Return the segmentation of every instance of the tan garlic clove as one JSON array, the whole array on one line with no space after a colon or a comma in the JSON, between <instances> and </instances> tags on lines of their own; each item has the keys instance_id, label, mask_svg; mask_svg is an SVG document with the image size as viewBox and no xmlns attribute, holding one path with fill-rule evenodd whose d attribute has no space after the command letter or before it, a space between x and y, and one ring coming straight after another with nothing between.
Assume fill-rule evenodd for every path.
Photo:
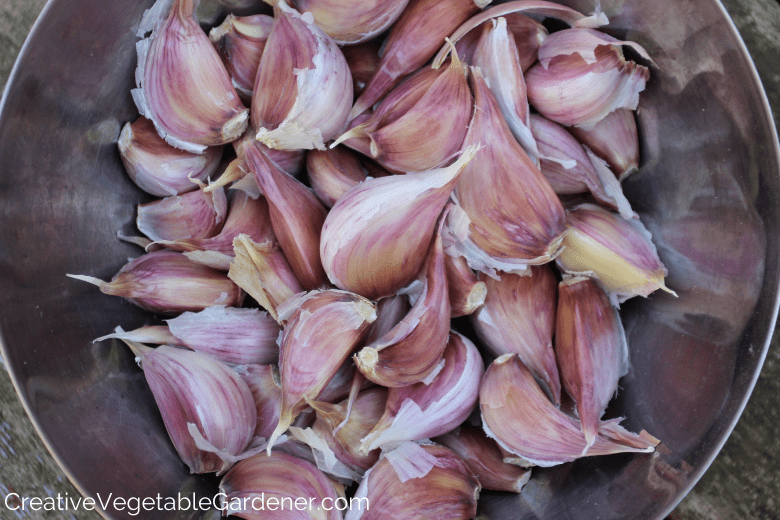
<instances>
[{"instance_id":1,"label":"tan garlic clove","mask_svg":"<svg viewBox=\"0 0 780 520\"><path fill-rule=\"evenodd\" d=\"M314 19L314 23L332 38L337 44L349 46L366 41L378 36L390 27L398 18L410 0L294 0L295 7L301 12L311 12Z\"/></svg>"},{"instance_id":2,"label":"tan garlic clove","mask_svg":"<svg viewBox=\"0 0 780 520\"><path fill-rule=\"evenodd\" d=\"M312 150L307 153L306 162L309 182L314 192L322 203L329 208L347 191L364 180L367 176L361 165L360 159L352 152L345 147L339 146L325 151Z\"/></svg>"},{"instance_id":3,"label":"tan garlic clove","mask_svg":"<svg viewBox=\"0 0 780 520\"><path fill-rule=\"evenodd\" d=\"M244 102L250 102L260 60L273 23L273 17L262 14L240 17L230 13L219 26L213 28L209 33L209 38L221 57L232 82Z\"/></svg>"},{"instance_id":4,"label":"tan garlic clove","mask_svg":"<svg viewBox=\"0 0 780 520\"><path fill-rule=\"evenodd\" d=\"M405 443L384 455L366 474L355 494L354 504L346 514L345 520L393 520L399 518L407 520L426 520L436 518L455 520L467 520L476 517L478 497L481 487L477 479L463 461L449 449L430 443Z\"/></svg>"},{"instance_id":5,"label":"tan garlic clove","mask_svg":"<svg viewBox=\"0 0 780 520\"><path fill-rule=\"evenodd\" d=\"M244 453L252 440L257 418L253 398L248 386L241 378L225 364L201 353L165 345L152 349L135 344L129 343L138 359L158 407L169 436L177 452L192 473L223 473Z\"/></svg>"},{"instance_id":6,"label":"tan garlic clove","mask_svg":"<svg viewBox=\"0 0 780 520\"><path fill-rule=\"evenodd\" d=\"M614 110L622 108L636 109L641 92L650 76L649 69L625 58L620 45L627 44L596 30L581 28L573 28L553 33L546 38L539 51L539 63L530 69L526 75L529 102L544 116L563 125L576 125L589 129ZM632 45L642 56L647 56L646 51L637 45Z\"/></svg>"},{"instance_id":7,"label":"tan garlic clove","mask_svg":"<svg viewBox=\"0 0 780 520\"><path fill-rule=\"evenodd\" d=\"M239 462L225 474L220 483L220 492L223 497L221 506L224 514L251 520L266 520L270 518L291 518L315 520L342 520L342 514L336 506L338 499L343 497L343 489L334 483L312 463L280 451L275 450L273 454L259 454ZM279 513L269 512L273 509L278 509Z\"/></svg>"},{"instance_id":8,"label":"tan garlic clove","mask_svg":"<svg viewBox=\"0 0 780 520\"><path fill-rule=\"evenodd\" d=\"M262 307L266 309L275 320L279 321L277 309L281 304L304 290L292 271L285 257L276 243L268 240L258 244L246 235L240 234L234 240L234 259L230 265L228 277L249 294Z\"/></svg>"},{"instance_id":9,"label":"tan garlic clove","mask_svg":"<svg viewBox=\"0 0 780 520\"><path fill-rule=\"evenodd\" d=\"M587 448L587 442L580 423L555 407L538 385L530 372L515 354L505 354L494 361L486 371L480 391L480 404L484 431L504 449L521 457L532 464L547 467L569 462L581 457ZM645 432L633 434L620 427L615 420L601 423L596 441L587 451L588 456L622 453L651 453L659 441Z\"/></svg>"},{"instance_id":10,"label":"tan garlic clove","mask_svg":"<svg viewBox=\"0 0 780 520\"><path fill-rule=\"evenodd\" d=\"M573 126L570 131L578 140L589 148L599 157L605 160L617 178L621 181L634 172L638 171L639 165L639 142L634 111L623 107L610 113L594 126L588 129Z\"/></svg>"},{"instance_id":11,"label":"tan garlic clove","mask_svg":"<svg viewBox=\"0 0 780 520\"><path fill-rule=\"evenodd\" d=\"M407 75L422 67L434 54L453 30L484 6L490 3L490 0L411 0L402 15L394 25L384 45L384 49L379 67L356 101L349 116L350 121L366 111L384 96Z\"/></svg>"},{"instance_id":12,"label":"tan garlic clove","mask_svg":"<svg viewBox=\"0 0 780 520\"><path fill-rule=\"evenodd\" d=\"M248 164L269 204L269 209L272 225L280 246L297 278L306 291L321 287L328 282L320 260L320 233L328 211L309 188L285 172L256 146L248 142L241 146Z\"/></svg>"},{"instance_id":13,"label":"tan garlic clove","mask_svg":"<svg viewBox=\"0 0 780 520\"><path fill-rule=\"evenodd\" d=\"M222 153L222 146L207 147L202 153L189 152L171 146L160 137L151 121L143 117L139 117L135 121L124 126L117 143L122 161L129 176L137 186L147 193L161 197L172 196L195 190L198 185L191 180L204 181L218 170Z\"/></svg>"},{"instance_id":14,"label":"tan garlic clove","mask_svg":"<svg viewBox=\"0 0 780 520\"><path fill-rule=\"evenodd\" d=\"M628 345L619 315L610 303L608 296L593 279L585 277L568 277L559 284L559 298L555 338L555 351L563 384L568 394L574 399L588 448L592 445L598 433L601 418L610 400L617 392L619 378L628 372Z\"/></svg>"},{"instance_id":15,"label":"tan garlic clove","mask_svg":"<svg viewBox=\"0 0 780 520\"><path fill-rule=\"evenodd\" d=\"M484 366L480 353L474 344L464 336L453 331L442 358L444 362L439 371L430 380L403 387L391 388L388 395L387 404L382 417L368 434L361 440L361 451L366 452L382 446L388 446L398 442L425 439L446 433L463 422L471 413L477 401L480 381L484 373Z\"/></svg>"},{"instance_id":16,"label":"tan garlic clove","mask_svg":"<svg viewBox=\"0 0 780 520\"><path fill-rule=\"evenodd\" d=\"M364 376L375 383L388 387L405 386L428 379L439 366L448 341L451 318L441 228L445 219L441 216L438 230L428 250L422 293L404 318L395 326L375 341L362 348L354 357L356 365Z\"/></svg>"},{"instance_id":17,"label":"tan garlic clove","mask_svg":"<svg viewBox=\"0 0 780 520\"><path fill-rule=\"evenodd\" d=\"M609 209L616 210L627 220L635 215L623 193L621 185L603 161L581 146L568 130L542 116L534 114L531 118L531 130L536 140L540 156L540 169L558 195L566 195L590 192L595 200Z\"/></svg>"},{"instance_id":18,"label":"tan garlic clove","mask_svg":"<svg viewBox=\"0 0 780 520\"><path fill-rule=\"evenodd\" d=\"M412 175L399 175L370 179L356 186L339 199L329 213L322 228L320 254L324 268L331 282L336 286L376 300L394 294L417 277L425 261L425 255L434 234L436 222L451 193L459 173L474 156L476 149L470 148L462 153L460 158L450 166Z\"/></svg>"},{"instance_id":19,"label":"tan garlic clove","mask_svg":"<svg viewBox=\"0 0 780 520\"><path fill-rule=\"evenodd\" d=\"M675 294L663 284L666 270L659 258L651 236L639 219L626 220L616 214L592 204L583 204L569 212L567 219L569 230L564 241L564 249L556 261L563 272L574 274L580 273L592 275L599 279L609 293L614 304L635 296L646 296L658 289Z\"/></svg>"},{"instance_id":20,"label":"tan garlic clove","mask_svg":"<svg viewBox=\"0 0 780 520\"><path fill-rule=\"evenodd\" d=\"M105 282L94 277L68 274L67 276L97 285L103 293L122 297L139 306L152 312L167 314L189 311L199 311L213 305L240 306L244 297L243 291L222 273L191 261L180 253L171 251L155 251L132 260L127 264L113 277L111 282Z\"/></svg>"},{"instance_id":21,"label":"tan garlic clove","mask_svg":"<svg viewBox=\"0 0 780 520\"><path fill-rule=\"evenodd\" d=\"M435 437L433 441L450 449L463 459L467 466L478 479L483 489L520 493L531 476L531 470L513 464L509 464L504 461L504 453L493 439L489 439L481 429L464 423L464 424L444 436Z\"/></svg>"},{"instance_id":22,"label":"tan garlic clove","mask_svg":"<svg viewBox=\"0 0 780 520\"><path fill-rule=\"evenodd\" d=\"M297 415L306 407L307 401L316 400L359 342L363 339L370 325L376 318L375 306L368 300L355 294L338 290L324 290L304 293L288 301L278 309L280 320L287 322L280 340L280 356L279 363L283 396L282 410L279 422L269 442L269 453L274 442L290 426Z\"/></svg>"},{"instance_id":23,"label":"tan garlic clove","mask_svg":"<svg viewBox=\"0 0 780 520\"><path fill-rule=\"evenodd\" d=\"M278 423L281 411L282 401L281 383L278 368L275 364L249 364L236 368L237 373L242 377L247 384L253 396L257 415L257 420L254 435L266 439L270 437ZM278 359L278 347L277 349L277 361Z\"/></svg>"},{"instance_id":24,"label":"tan garlic clove","mask_svg":"<svg viewBox=\"0 0 780 520\"><path fill-rule=\"evenodd\" d=\"M496 356L515 352L537 379L543 382L556 405L561 402L561 384L553 346L553 337L555 326L558 284L554 271L547 265L530 267L526 275L502 273L500 281L483 275L482 279L487 285L487 297L484 304L471 317L471 322L482 344L491 355Z\"/></svg>"},{"instance_id":25,"label":"tan garlic clove","mask_svg":"<svg viewBox=\"0 0 780 520\"><path fill-rule=\"evenodd\" d=\"M339 133L345 125L353 98L352 81L348 65L336 43L313 23L313 16L309 13L301 14L287 5L284 0L280 0L274 9L274 23L261 59L254 86L251 113L252 126L257 130L256 138L271 148L286 149L325 149L325 143Z\"/></svg>"},{"instance_id":26,"label":"tan garlic clove","mask_svg":"<svg viewBox=\"0 0 780 520\"><path fill-rule=\"evenodd\" d=\"M248 111L242 104L219 56L195 17L195 0L159 0L156 4L145 13L138 32L139 37L151 30L151 36L137 43L138 65L136 72L137 88L131 92L141 115L153 121L160 135L172 146L200 154L208 147L227 143L239 137L248 125Z\"/></svg>"},{"instance_id":27,"label":"tan garlic clove","mask_svg":"<svg viewBox=\"0 0 780 520\"><path fill-rule=\"evenodd\" d=\"M360 125L354 127L337 139L336 144L348 138L367 139L369 155L386 168L407 172L422 172L447 163L461 147L472 112L473 100L468 84L466 66L454 55L452 60L446 67L434 72L421 74L422 80L399 85L403 93L398 96L390 96L378 106L371 117ZM423 88L428 79L433 79L428 87Z\"/></svg>"},{"instance_id":28,"label":"tan garlic clove","mask_svg":"<svg viewBox=\"0 0 780 520\"><path fill-rule=\"evenodd\" d=\"M499 106L479 70L472 68L472 82L475 93L475 111L463 146L486 145L464 169L459 178L455 193L458 204L449 212L448 227L448 253L454 256L465 256L471 268L495 275L495 270L522 272L527 266L548 262L558 254L565 231L565 213L560 201L548 182L514 137L504 119Z\"/></svg>"},{"instance_id":29,"label":"tan garlic clove","mask_svg":"<svg viewBox=\"0 0 780 520\"><path fill-rule=\"evenodd\" d=\"M472 314L484 303L487 296L487 287L484 281L480 281L468 265L463 257L453 257L445 254L445 264L450 305L452 318L464 316Z\"/></svg>"},{"instance_id":30,"label":"tan garlic clove","mask_svg":"<svg viewBox=\"0 0 780 520\"><path fill-rule=\"evenodd\" d=\"M227 211L227 199L224 190L220 189L207 193L199 190L138 205L136 223L138 230L153 241L171 241L192 239L196 240L210 238L219 233L224 223Z\"/></svg>"},{"instance_id":31,"label":"tan garlic clove","mask_svg":"<svg viewBox=\"0 0 780 520\"><path fill-rule=\"evenodd\" d=\"M349 67L353 81L353 90L357 95L362 90L379 67L380 59L379 55L383 40L377 37L376 39L353 45L342 46L342 51Z\"/></svg>"}]
</instances>

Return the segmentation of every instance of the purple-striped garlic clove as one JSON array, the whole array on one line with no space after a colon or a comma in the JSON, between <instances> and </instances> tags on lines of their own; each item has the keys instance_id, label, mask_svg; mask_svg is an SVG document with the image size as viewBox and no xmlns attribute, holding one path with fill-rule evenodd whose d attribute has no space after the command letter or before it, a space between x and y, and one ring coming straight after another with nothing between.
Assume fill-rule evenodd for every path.
<instances>
[{"instance_id":1,"label":"purple-striped garlic clove","mask_svg":"<svg viewBox=\"0 0 780 520\"><path fill-rule=\"evenodd\" d=\"M247 141L241 147L250 169L254 175L268 203L272 225L280 246L292 270L304 289L310 290L322 287L328 282L320 258L320 233L328 211L309 188L285 172L259 148Z\"/></svg>"},{"instance_id":2,"label":"purple-striped garlic clove","mask_svg":"<svg viewBox=\"0 0 780 520\"><path fill-rule=\"evenodd\" d=\"M646 296L658 289L675 294L663 284L666 270L659 258L651 236L639 219L623 219L617 214L592 204L582 204L568 213L567 219L569 230L564 241L563 253L555 260L563 272L573 274L588 274L598 278L610 294L612 302L616 304L634 296Z\"/></svg>"},{"instance_id":3,"label":"purple-striped garlic clove","mask_svg":"<svg viewBox=\"0 0 780 520\"><path fill-rule=\"evenodd\" d=\"M358 95L377 70L381 59L379 55L382 44L382 38L372 40L353 45L343 46L342 51L350 69L353 80L353 92Z\"/></svg>"},{"instance_id":4,"label":"purple-striped garlic clove","mask_svg":"<svg viewBox=\"0 0 780 520\"><path fill-rule=\"evenodd\" d=\"M619 315L610 303L608 296L593 279L585 277L567 277L559 285L559 295L555 337L555 351L564 388L574 400L588 448L592 445L598 433L601 418L610 400L617 392L619 378L628 372L628 345Z\"/></svg>"},{"instance_id":5,"label":"purple-striped garlic clove","mask_svg":"<svg viewBox=\"0 0 780 520\"><path fill-rule=\"evenodd\" d=\"M322 391L317 399L320 402L333 403L337 403L351 397L353 391L355 390L354 385L356 379L359 375L357 368L351 359L347 359L340 367L328 384ZM361 376L361 383L358 390L363 391L376 385ZM372 323L372 327L379 320L377 319Z\"/></svg>"},{"instance_id":6,"label":"purple-striped garlic clove","mask_svg":"<svg viewBox=\"0 0 780 520\"><path fill-rule=\"evenodd\" d=\"M137 212L136 225L141 232L153 241L199 240L213 237L221 231L227 212L227 198L223 189L219 189L206 193L201 189L194 191L138 205Z\"/></svg>"},{"instance_id":7,"label":"purple-striped garlic clove","mask_svg":"<svg viewBox=\"0 0 780 520\"><path fill-rule=\"evenodd\" d=\"M557 408L548 398L536 382L532 374L519 359L518 354L505 354L494 361L487 369L480 390L480 405L484 429L488 437L495 439L502 448L537 466L548 467L572 461L583 456L586 450L588 456L622 453L651 453L659 441L644 431L639 434L628 432L614 421L602 422L594 444L589 449L580 423Z\"/></svg>"},{"instance_id":8,"label":"purple-striped garlic clove","mask_svg":"<svg viewBox=\"0 0 780 520\"><path fill-rule=\"evenodd\" d=\"M634 111L626 108L621 108L610 113L594 126L588 129L573 126L570 131L580 142L588 147L599 157L605 160L616 177L621 181L634 172L638 171L640 156L638 134Z\"/></svg>"},{"instance_id":9,"label":"purple-striped garlic clove","mask_svg":"<svg viewBox=\"0 0 780 520\"><path fill-rule=\"evenodd\" d=\"M418 69L428 62L445 39L457 27L492 0L411 0L403 13L393 26L385 43L379 67L356 101L349 116L350 121L369 109L405 77Z\"/></svg>"},{"instance_id":10,"label":"purple-striped garlic clove","mask_svg":"<svg viewBox=\"0 0 780 520\"><path fill-rule=\"evenodd\" d=\"M334 483L312 463L302 459L277 450L272 454L259 454L239 462L225 474L220 483L223 513L249 520L280 520L287 518L314 520L342 520L342 514L335 505L337 500L343 497L343 489ZM279 504L279 511L271 511L272 506L260 508L260 504L273 503Z\"/></svg>"},{"instance_id":11,"label":"purple-striped garlic clove","mask_svg":"<svg viewBox=\"0 0 780 520\"><path fill-rule=\"evenodd\" d=\"M209 38L221 57L234 86L244 102L251 102L254 83L261 57L273 23L273 17L262 14L240 17L231 13L227 15L223 23L209 32Z\"/></svg>"},{"instance_id":12,"label":"purple-striped garlic clove","mask_svg":"<svg viewBox=\"0 0 780 520\"><path fill-rule=\"evenodd\" d=\"M289 300L278 309L280 321L286 321L280 341L280 354L279 363L283 396L282 410L279 422L269 441L268 448L269 453L274 442L292 423L295 418L306 406L308 401L316 400L367 332L370 325L376 318L376 309L370 301L356 294L338 290L323 290L303 293Z\"/></svg>"},{"instance_id":13,"label":"purple-striped garlic clove","mask_svg":"<svg viewBox=\"0 0 780 520\"><path fill-rule=\"evenodd\" d=\"M423 284L421 293L407 315L395 326L375 341L362 348L354 357L356 365L365 377L381 386L392 387L406 386L428 379L439 367L448 339L451 319L445 262L441 233L441 228L444 222L444 214L440 219L439 228L428 250Z\"/></svg>"},{"instance_id":14,"label":"purple-striped garlic clove","mask_svg":"<svg viewBox=\"0 0 780 520\"><path fill-rule=\"evenodd\" d=\"M468 68L454 55L447 66L437 71L420 74L422 80L399 85L402 91L400 95L390 96L378 106L371 117L360 125L354 127L337 139L335 143L344 141L348 146L351 139L368 140L368 151L371 157L388 169L409 172L421 172L443 165L460 150L472 112L473 102L467 79ZM423 88L429 79L433 79L427 88Z\"/></svg>"},{"instance_id":15,"label":"purple-striped garlic clove","mask_svg":"<svg viewBox=\"0 0 780 520\"><path fill-rule=\"evenodd\" d=\"M453 257L445 254L445 264L450 305L452 318L464 316L473 314L484 303L487 296L487 287L484 281L478 279L463 257Z\"/></svg>"},{"instance_id":16,"label":"purple-striped garlic clove","mask_svg":"<svg viewBox=\"0 0 780 520\"><path fill-rule=\"evenodd\" d=\"M586 128L592 127L613 111L621 108L636 109L641 92L650 76L649 68L625 59L621 47L631 42L623 42L594 29L574 28L553 33L546 38L539 51L539 63L530 69L526 75L529 102L544 116L558 123L569 126L574 125ZM636 44L631 45L644 57L649 58L644 50Z\"/></svg>"},{"instance_id":17,"label":"purple-striped garlic clove","mask_svg":"<svg viewBox=\"0 0 780 520\"><path fill-rule=\"evenodd\" d=\"M581 145L567 129L541 116L534 114L530 118L532 132L536 140L540 156L540 169L558 195L566 195L590 192L597 202L620 213L625 219L634 218L634 213L623 193L621 185L603 161Z\"/></svg>"},{"instance_id":18,"label":"purple-striped garlic clove","mask_svg":"<svg viewBox=\"0 0 780 520\"><path fill-rule=\"evenodd\" d=\"M393 520L401 517L407 520L426 520L436 518L455 520L466 520L474 518L477 513L477 503L481 487L477 479L459 456L447 448L431 443L419 443L406 442L389 452L383 453L379 461L366 473L355 494L354 505L346 514L345 520Z\"/></svg>"},{"instance_id":19,"label":"purple-striped garlic clove","mask_svg":"<svg viewBox=\"0 0 780 520\"><path fill-rule=\"evenodd\" d=\"M197 189L197 184L192 180L204 181L218 170L222 154L222 146L207 147L202 153L190 152L173 147L160 137L151 121L143 117L139 117L135 121L124 126L117 143L122 161L131 180L144 191L152 195L163 197L179 195Z\"/></svg>"},{"instance_id":20,"label":"purple-striped garlic clove","mask_svg":"<svg viewBox=\"0 0 780 520\"><path fill-rule=\"evenodd\" d=\"M136 74L137 88L132 90L132 95L141 115L153 121L158 133L172 146L200 154L208 147L227 143L239 137L248 125L248 111L243 105L217 52L195 18L195 0L159 0L154 6L146 11L137 34L141 36L151 30L151 35L137 43L138 63Z\"/></svg>"},{"instance_id":21,"label":"purple-striped garlic clove","mask_svg":"<svg viewBox=\"0 0 780 520\"><path fill-rule=\"evenodd\" d=\"M554 271L547 265L531 267L525 276L502 272L500 281L483 275L482 279L487 285L487 297L484 304L471 317L471 322L482 344L490 354L497 357L509 353L516 353L538 380L542 381L554 403L561 403L561 385L553 345L553 336L555 325L558 284Z\"/></svg>"},{"instance_id":22,"label":"purple-striped garlic clove","mask_svg":"<svg viewBox=\"0 0 780 520\"><path fill-rule=\"evenodd\" d=\"M129 343L138 358L158 407L167 431L176 451L192 473L223 473L244 453L253 437L257 417L253 399L249 387L240 376L223 363L205 354L166 345L153 349Z\"/></svg>"},{"instance_id":23,"label":"purple-striped garlic clove","mask_svg":"<svg viewBox=\"0 0 780 520\"><path fill-rule=\"evenodd\" d=\"M254 435L266 439L270 437L278 423L281 412L282 400L282 394L280 378L278 367L274 364L248 364L235 369L248 385L253 397L257 414L257 420ZM278 359L278 348L277 350L277 361Z\"/></svg>"},{"instance_id":24,"label":"purple-striped garlic clove","mask_svg":"<svg viewBox=\"0 0 780 520\"><path fill-rule=\"evenodd\" d=\"M277 308L286 301L304 290L300 283L292 271L284 255L276 243L268 240L258 244L243 233L234 239L234 259L230 265L228 277L249 294L261 307L265 308L274 319L279 321Z\"/></svg>"},{"instance_id":25,"label":"purple-striped garlic clove","mask_svg":"<svg viewBox=\"0 0 780 520\"><path fill-rule=\"evenodd\" d=\"M391 330L409 313L411 306L406 296L402 295L396 295L381 299L377 303L377 319L372 325L366 340L366 344L372 344Z\"/></svg>"},{"instance_id":26,"label":"purple-striped garlic clove","mask_svg":"<svg viewBox=\"0 0 780 520\"><path fill-rule=\"evenodd\" d=\"M390 27L398 18L410 0L381 0L377 1L351 0L295 0L292 2L300 12L311 12L315 23L319 27L339 44L349 46L363 42L378 36Z\"/></svg>"},{"instance_id":27,"label":"purple-striped garlic clove","mask_svg":"<svg viewBox=\"0 0 780 520\"><path fill-rule=\"evenodd\" d=\"M425 253L430 246L435 230L436 222L454 187L461 170L476 155L475 147L464 151L456 162L449 166L411 175L398 175L369 179L356 186L339 199L328 214L322 229L320 254L324 268L331 282L336 286L376 300L393 295L414 280L420 272L425 261Z\"/></svg>"},{"instance_id":28,"label":"purple-striped garlic clove","mask_svg":"<svg viewBox=\"0 0 780 520\"><path fill-rule=\"evenodd\" d=\"M464 336L453 331L443 357L443 365L430 381L417 383L409 386L390 389L385 410L382 417L369 434L362 439L361 450L366 452L382 446L388 446L398 442L419 440L445 434L463 422L471 413L477 401L480 381L484 372L484 366L480 353L474 344Z\"/></svg>"},{"instance_id":29,"label":"purple-striped garlic clove","mask_svg":"<svg viewBox=\"0 0 780 520\"><path fill-rule=\"evenodd\" d=\"M244 292L223 273L191 261L181 253L170 251L154 251L133 259L127 264L113 277L111 282L105 282L94 277L68 274L67 276L94 284L105 294L123 297L138 306L152 312L168 314L190 311L199 311L214 305L240 306L244 297Z\"/></svg>"},{"instance_id":30,"label":"purple-striped garlic clove","mask_svg":"<svg viewBox=\"0 0 780 520\"><path fill-rule=\"evenodd\" d=\"M314 24L313 16L309 13L301 14L281 0L274 7L274 22L263 53L254 85L251 112L252 125L257 131L256 138L271 148L291 150L298 149L325 149L325 142L336 136L345 126L353 98L352 80L346 60L335 42Z\"/></svg>"},{"instance_id":31,"label":"purple-striped garlic clove","mask_svg":"<svg viewBox=\"0 0 780 520\"><path fill-rule=\"evenodd\" d=\"M467 466L478 479L483 489L520 493L531 476L531 470L505 462L503 453L495 440L488 438L482 429L467 424L463 424L451 432L433 439L433 441L450 449L463 459Z\"/></svg>"},{"instance_id":32,"label":"purple-striped garlic clove","mask_svg":"<svg viewBox=\"0 0 780 520\"><path fill-rule=\"evenodd\" d=\"M307 153L306 164L309 182L314 192L322 203L330 209L339 198L353 187L366 179L367 175L363 169L360 160L357 155L345 147L338 146L325 151L312 150Z\"/></svg>"},{"instance_id":33,"label":"purple-striped garlic clove","mask_svg":"<svg viewBox=\"0 0 780 520\"><path fill-rule=\"evenodd\" d=\"M479 70L472 68L472 83L475 93L474 113L463 147L485 145L465 168L458 179L455 194L458 204L454 205L448 216L448 241L447 252L453 256L464 256L472 268L495 276L495 271L522 272L529 265L546 263L558 255L566 229L564 208L548 182L514 137L506 123L496 100Z\"/></svg>"}]
</instances>

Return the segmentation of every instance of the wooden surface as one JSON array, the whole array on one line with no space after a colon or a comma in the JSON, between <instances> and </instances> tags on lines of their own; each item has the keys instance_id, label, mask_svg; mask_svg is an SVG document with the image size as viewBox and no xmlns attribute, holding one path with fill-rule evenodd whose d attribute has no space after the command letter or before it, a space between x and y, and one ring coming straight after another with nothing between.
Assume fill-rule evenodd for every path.
<instances>
[{"instance_id":1,"label":"wooden surface","mask_svg":"<svg viewBox=\"0 0 780 520\"><path fill-rule=\"evenodd\" d=\"M770 520L780 518L780 436L777 431L780 420L780 352L777 345L780 336L776 333L765 365L752 397L739 423L718 457L702 479L669 518L673 520ZM18 399L0 359L0 519L94 520L100 518L98 514L85 511L31 512L7 511L5 504L6 496L15 493L24 496L78 496L76 489L71 485L38 438ZM776 0L723 0L749 49L763 81L778 124L780 111L780 3ZM16 57L35 19L45 4L45 0L0 0L0 90L4 87Z\"/></svg>"}]
</instances>

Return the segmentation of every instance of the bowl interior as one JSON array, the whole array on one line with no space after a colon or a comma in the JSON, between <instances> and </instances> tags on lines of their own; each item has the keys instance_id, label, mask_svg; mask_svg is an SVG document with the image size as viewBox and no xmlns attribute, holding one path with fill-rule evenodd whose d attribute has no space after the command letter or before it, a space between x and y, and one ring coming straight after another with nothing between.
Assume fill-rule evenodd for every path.
<instances>
[{"instance_id":1,"label":"bowl interior","mask_svg":"<svg viewBox=\"0 0 780 520\"><path fill-rule=\"evenodd\" d=\"M780 153L764 94L746 51L720 4L713 0L602 1L602 8L610 18L609 33L641 43L657 63L637 111L643 159L640 173L626 181L623 188L653 236L669 273L667 284L680 296L655 295L627 302L621 309L631 349L631 373L622 380L620 396L607 411L610 417L626 416L625 426L634 431L645 429L663 441L655 455L594 457L537 472L521 495L483 492L482 515L495 519L663 518L702 475L730 433L750 393L765 356L777 312ZM51 0L30 36L8 85L0 115L0 202L5 224L0 231L0 338L5 359L22 399L44 440L77 487L87 495L138 497L215 496L214 478L190 475L171 446L148 387L130 352L117 341L91 342L120 324L126 329L153 322L153 317L122 300L99 294L95 288L64 277L69 272L109 279L140 249L116 240L116 232L133 233L135 204L150 200L125 176L115 142L122 124L138 116L129 91L134 85L136 28L151 0ZM108 509L109 518L158 518L159 512L141 511L139 515ZM592 11L591 2L561 2L585 12ZM187 517L208 518L216 511L189 511Z\"/></svg>"}]
</instances>

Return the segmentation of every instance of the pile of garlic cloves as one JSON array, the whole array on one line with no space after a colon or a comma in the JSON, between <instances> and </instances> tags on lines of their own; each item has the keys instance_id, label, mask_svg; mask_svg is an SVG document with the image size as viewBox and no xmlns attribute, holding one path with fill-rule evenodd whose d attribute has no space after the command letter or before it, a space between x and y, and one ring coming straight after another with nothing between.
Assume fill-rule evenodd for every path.
<instances>
[{"instance_id":1,"label":"pile of garlic cloves","mask_svg":"<svg viewBox=\"0 0 780 520\"><path fill-rule=\"evenodd\" d=\"M652 452L660 441L647 432L630 432L603 414L629 367L629 349L617 309L626 299L668 289L652 239L623 194L621 181L640 167L635 111L653 64L644 49L599 30L609 23L602 12L587 15L545 0L516 0L489 7L490 0L329 0L225 1L225 21L207 33L195 17L198 0L158 0L140 22L135 98L140 116L127 124L117 144L129 177L144 191L160 199L137 207L139 237L119 237L145 249L110 281L72 274L165 319L132 331L117 330L97 340L120 339L131 348L145 374L174 447L191 472L224 474L221 487L227 498L284 494L314 499L310 518L474 518L481 488L520 493L535 466L546 467L588 456ZM322 503L347 494L369 500L370 508L326 512ZM230 509L230 515L262 519L264 512ZM570 28L549 33L547 18ZM627 59L624 48L644 64Z\"/></svg>"}]
</instances>

